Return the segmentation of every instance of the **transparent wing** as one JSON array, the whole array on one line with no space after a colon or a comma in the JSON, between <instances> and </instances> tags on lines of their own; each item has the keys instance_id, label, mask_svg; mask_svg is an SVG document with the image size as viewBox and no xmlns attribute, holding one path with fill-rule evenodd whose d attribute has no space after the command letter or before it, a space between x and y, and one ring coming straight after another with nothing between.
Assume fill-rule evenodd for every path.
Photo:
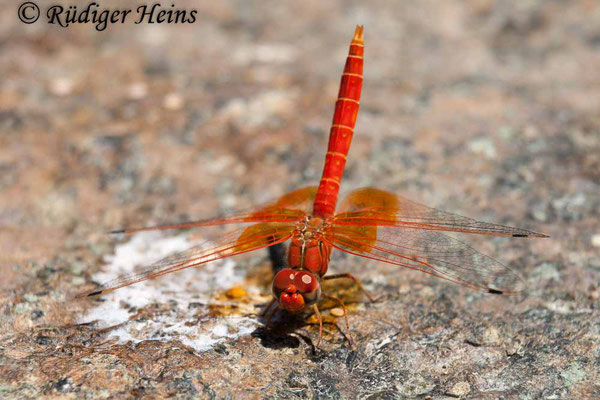
<instances>
[{"instance_id":1,"label":"transparent wing","mask_svg":"<svg viewBox=\"0 0 600 400\"><path fill-rule=\"evenodd\" d=\"M332 246L348 253L424 272L476 290L497 294L511 294L524 289L524 282L517 273L492 258L482 254L466 244L439 232L387 226L342 226L334 224L324 240Z\"/></svg>"},{"instance_id":2,"label":"transparent wing","mask_svg":"<svg viewBox=\"0 0 600 400\"><path fill-rule=\"evenodd\" d=\"M522 237L548 237L546 235L522 229L497 224L482 222L469 218L428 207L397 195L373 188L362 188L352 192L340 203L339 212L334 218L334 223L338 225L391 226L402 228L433 231L445 231L499 236Z\"/></svg>"},{"instance_id":3,"label":"transparent wing","mask_svg":"<svg viewBox=\"0 0 600 400\"><path fill-rule=\"evenodd\" d=\"M279 223L294 222L303 217L312 210L312 205L317 189L316 187L305 187L288 193L277 200L251 209L227 216L210 219L169 224L147 227L118 229L110 233L132 233L144 231L195 228L200 227L235 224L266 222L277 222Z\"/></svg>"},{"instance_id":4,"label":"transparent wing","mask_svg":"<svg viewBox=\"0 0 600 400\"><path fill-rule=\"evenodd\" d=\"M267 222L253 225L239 229L224 236L209 248L204 245L195 246L185 251L172 254L142 269L141 271L121 276L113 280L100 285L96 289L79 294L75 297L79 298L104 294L126 286L187 268L194 267L213 261L252 251L286 241L291 237L294 228L293 224Z\"/></svg>"}]
</instances>

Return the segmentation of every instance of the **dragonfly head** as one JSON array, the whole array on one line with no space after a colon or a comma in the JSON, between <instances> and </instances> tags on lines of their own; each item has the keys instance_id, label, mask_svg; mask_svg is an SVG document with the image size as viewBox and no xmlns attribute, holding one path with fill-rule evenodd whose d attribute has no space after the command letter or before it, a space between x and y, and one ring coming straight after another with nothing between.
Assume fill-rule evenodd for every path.
<instances>
[{"instance_id":1,"label":"dragonfly head","mask_svg":"<svg viewBox=\"0 0 600 400\"><path fill-rule=\"evenodd\" d=\"M301 270L295 270L287 268L278 272L275 276L272 287L273 294L283 308L291 312L298 312L304 310L305 308L314 304L320 299L321 291L320 284L316 276L309 271Z\"/></svg>"}]
</instances>

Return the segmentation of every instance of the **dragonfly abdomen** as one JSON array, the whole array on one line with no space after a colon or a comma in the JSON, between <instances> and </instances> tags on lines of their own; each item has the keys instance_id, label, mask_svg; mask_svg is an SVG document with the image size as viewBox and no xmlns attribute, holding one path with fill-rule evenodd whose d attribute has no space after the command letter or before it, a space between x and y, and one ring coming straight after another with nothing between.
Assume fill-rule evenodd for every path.
<instances>
[{"instance_id":1,"label":"dragonfly abdomen","mask_svg":"<svg viewBox=\"0 0 600 400\"><path fill-rule=\"evenodd\" d=\"M358 112L363 78L363 55L364 51L363 34L363 28L359 25L352 40L342 76L334 113L326 159L321 181L317 192L313 209L314 215L320 217L328 217L334 214L338 196L340 183L345 168L346 158L351 142Z\"/></svg>"}]
</instances>

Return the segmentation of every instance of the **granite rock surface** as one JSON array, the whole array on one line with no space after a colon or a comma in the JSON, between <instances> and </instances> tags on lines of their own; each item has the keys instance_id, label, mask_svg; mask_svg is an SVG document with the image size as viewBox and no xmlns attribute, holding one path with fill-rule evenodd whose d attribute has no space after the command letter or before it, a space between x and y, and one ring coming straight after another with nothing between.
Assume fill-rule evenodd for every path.
<instances>
[{"instance_id":1,"label":"granite rock surface","mask_svg":"<svg viewBox=\"0 0 600 400\"><path fill-rule=\"evenodd\" d=\"M363 398L591 399L600 397L600 3L594 1L508 1L310 2L177 2L177 8L198 11L195 24L112 24L99 33L92 24L50 25L42 19L31 25L20 23L13 4L0 9L0 274L0 398L25 398ZM321 349L316 349L315 317L299 318L280 312L268 330L259 314L270 299L271 260L265 250L170 275L95 299L73 300L75 294L172 251L205 244L223 233L218 229L116 237L106 234L109 229L211 217L258 204L319 180L342 65L356 23L365 25L365 77L360 111L341 191L372 185L450 212L545 233L550 239L460 237L478 250L511 266L524 277L528 290L511 297L487 295L408 270L335 254L331 269L355 273L378 300L371 304L351 285L340 282L324 287L348 303L353 348L346 339L347 330L334 305L323 304L326 331ZM104 8L124 8L120 2L106 2Z\"/></svg>"}]
</instances>

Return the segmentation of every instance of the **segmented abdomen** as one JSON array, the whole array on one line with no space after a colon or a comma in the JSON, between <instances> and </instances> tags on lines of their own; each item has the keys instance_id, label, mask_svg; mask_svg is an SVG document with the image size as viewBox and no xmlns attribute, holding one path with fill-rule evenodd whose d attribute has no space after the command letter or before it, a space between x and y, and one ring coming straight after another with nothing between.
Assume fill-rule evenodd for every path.
<instances>
[{"instance_id":1,"label":"segmented abdomen","mask_svg":"<svg viewBox=\"0 0 600 400\"><path fill-rule=\"evenodd\" d=\"M339 92L335 108L323 173L315 199L313 210L315 216L325 218L334 214L336 206L340 184L353 134L355 124L358 112L363 78L363 57L364 47L362 26L357 26L354 37L351 43L343 74L341 80Z\"/></svg>"}]
</instances>

